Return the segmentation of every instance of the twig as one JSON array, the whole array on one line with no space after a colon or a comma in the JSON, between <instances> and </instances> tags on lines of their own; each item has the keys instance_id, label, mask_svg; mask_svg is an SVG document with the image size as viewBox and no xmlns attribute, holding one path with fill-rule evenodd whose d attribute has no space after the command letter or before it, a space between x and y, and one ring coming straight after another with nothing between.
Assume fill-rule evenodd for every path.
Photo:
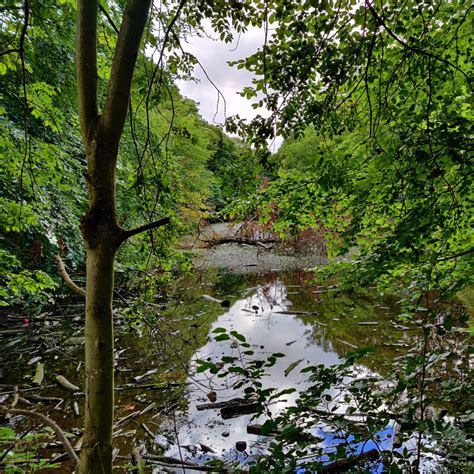
<instances>
[{"instance_id":1,"label":"twig","mask_svg":"<svg viewBox=\"0 0 474 474\"><path fill-rule=\"evenodd\" d=\"M433 53L408 44L394 33L386 24L384 20L376 11L370 1L366 0L365 3L367 7L377 22L379 26L382 26L388 34L390 36L397 42L406 49L414 53L420 54L433 59L442 63L454 69L462 74L467 81L470 88L472 89L470 78L468 76L461 68L454 64L452 62Z\"/></svg>"},{"instance_id":2,"label":"twig","mask_svg":"<svg viewBox=\"0 0 474 474\"><path fill-rule=\"evenodd\" d=\"M139 473L143 473L144 472L143 467L144 462L141 456L141 451L139 447L134 447L132 451L132 457L134 461L137 468L137 472Z\"/></svg>"}]
</instances>

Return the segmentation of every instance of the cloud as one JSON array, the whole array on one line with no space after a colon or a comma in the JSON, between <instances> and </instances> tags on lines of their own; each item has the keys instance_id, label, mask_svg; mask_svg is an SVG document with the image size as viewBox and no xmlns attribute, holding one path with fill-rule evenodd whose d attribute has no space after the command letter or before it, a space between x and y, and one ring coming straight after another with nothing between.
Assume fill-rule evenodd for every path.
<instances>
[{"instance_id":1,"label":"cloud","mask_svg":"<svg viewBox=\"0 0 474 474\"><path fill-rule=\"evenodd\" d=\"M244 87L252 85L252 80L255 76L248 71L231 66L227 62L245 58L255 52L264 44L264 30L251 26L246 32L235 38L233 44L228 44L212 38L212 33L204 37L190 37L187 44L183 44L183 48L197 57L209 77L225 98L225 105L214 87L198 65L195 69L194 76L200 82L178 80L178 85L183 95L198 102L201 115L207 122L220 124L224 123L226 117L237 115L249 121L257 115L267 116L268 112L264 108L252 109L252 102L238 94ZM282 140L278 137L271 148L277 149Z\"/></svg>"}]
</instances>

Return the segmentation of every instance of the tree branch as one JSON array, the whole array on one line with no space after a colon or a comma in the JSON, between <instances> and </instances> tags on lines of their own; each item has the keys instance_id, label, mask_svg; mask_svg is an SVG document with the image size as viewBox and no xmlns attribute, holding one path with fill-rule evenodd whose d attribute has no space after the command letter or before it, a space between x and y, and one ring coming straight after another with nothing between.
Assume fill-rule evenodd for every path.
<instances>
[{"instance_id":1,"label":"tree branch","mask_svg":"<svg viewBox=\"0 0 474 474\"><path fill-rule=\"evenodd\" d=\"M365 4L369 10L379 26L382 26L388 34L390 36L403 47L414 53L420 54L433 59L442 63L456 70L462 74L467 81L469 86L472 91L471 81L468 75L459 67L450 61L439 56L429 51L426 51L415 46L410 45L396 35L386 24L381 16L377 12L372 5L369 0L365 0Z\"/></svg>"},{"instance_id":2,"label":"tree branch","mask_svg":"<svg viewBox=\"0 0 474 474\"><path fill-rule=\"evenodd\" d=\"M128 0L118 38L109 82L109 86L105 105L101 120L104 133L112 142L117 143L121 135L124 125L128 108L130 92L133 74L142 36L148 17L151 0Z\"/></svg>"},{"instance_id":3,"label":"tree branch","mask_svg":"<svg viewBox=\"0 0 474 474\"><path fill-rule=\"evenodd\" d=\"M170 222L170 216L163 218L153 222L136 228L131 230L124 230L120 239L120 243L133 236L144 232L164 226Z\"/></svg>"},{"instance_id":4,"label":"tree branch","mask_svg":"<svg viewBox=\"0 0 474 474\"><path fill-rule=\"evenodd\" d=\"M20 51L19 48L13 48L11 49L7 49L0 52L0 57L4 55L10 54L13 53L18 53Z\"/></svg>"},{"instance_id":5,"label":"tree branch","mask_svg":"<svg viewBox=\"0 0 474 474\"><path fill-rule=\"evenodd\" d=\"M54 260L56 261L58 269L66 285L71 289L77 294L85 298L86 294L85 290L81 288L72 281L65 267L65 265L63 261L59 255L55 255L57 256L54 256Z\"/></svg>"},{"instance_id":6,"label":"tree branch","mask_svg":"<svg viewBox=\"0 0 474 474\"><path fill-rule=\"evenodd\" d=\"M79 459L70 443L62 429L51 419L45 415L35 412L31 411L0 406L0 413L7 414L21 415L29 417L38 419L48 426L53 430L57 437L62 443L69 457L76 467L79 463Z\"/></svg>"},{"instance_id":7,"label":"tree branch","mask_svg":"<svg viewBox=\"0 0 474 474\"><path fill-rule=\"evenodd\" d=\"M102 13L104 14L112 28L115 32L117 34L119 34L119 30L116 25L115 23L107 11L102 5L103 4L99 4L99 8Z\"/></svg>"},{"instance_id":8,"label":"tree branch","mask_svg":"<svg viewBox=\"0 0 474 474\"><path fill-rule=\"evenodd\" d=\"M458 258L460 257L474 253L474 249L470 249L450 256L442 257L437 259L438 263L440 261L445 261Z\"/></svg>"},{"instance_id":9,"label":"tree branch","mask_svg":"<svg viewBox=\"0 0 474 474\"><path fill-rule=\"evenodd\" d=\"M97 89L97 54L96 50L97 46L97 24L98 0L78 0L77 27L77 43L76 56L78 101L80 122L84 145L89 142L91 127L96 121L98 114Z\"/></svg>"}]
</instances>

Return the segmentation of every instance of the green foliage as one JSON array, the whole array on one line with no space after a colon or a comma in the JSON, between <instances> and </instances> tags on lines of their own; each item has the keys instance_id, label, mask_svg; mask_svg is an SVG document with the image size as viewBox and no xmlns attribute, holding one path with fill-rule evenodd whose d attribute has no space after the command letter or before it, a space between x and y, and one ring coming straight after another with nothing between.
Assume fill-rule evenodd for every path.
<instances>
[{"instance_id":1,"label":"green foliage","mask_svg":"<svg viewBox=\"0 0 474 474\"><path fill-rule=\"evenodd\" d=\"M2 471L8 474L30 472L39 472L46 469L55 469L60 467L60 465L51 463L42 458L37 454L40 448L41 442L44 437L42 434L27 434L19 440L14 429L0 425L0 447L4 453L2 460Z\"/></svg>"},{"instance_id":2,"label":"green foliage","mask_svg":"<svg viewBox=\"0 0 474 474\"><path fill-rule=\"evenodd\" d=\"M383 9L370 1L356 5L351 2L269 2L255 17L255 22L276 21L275 30L264 49L237 64L259 75L254 82L254 93L264 93L261 103L273 113L267 120L258 119L247 125L237 119L229 123L232 129L240 129L257 144L277 132L288 138L272 160L276 176L250 200L244 201L238 211L242 214L259 212L264 222L271 222L280 235L292 235L303 228L320 227L327 229L329 256L343 255L358 248L357 266L347 274L353 285L366 285L378 280L417 281L426 289L426 275L430 274L430 288L459 288L472 281L472 135L470 130L473 114L471 101L472 55L469 39L472 6L466 0L449 3L392 1ZM248 89L243 95L252 95Z\"/></svg>"},{"instance_id":3,"label":"green foliage","mask_svg":"<svg viewBox=\"0 0 474 474\"><path fill-rule=\"evenodd\" d=\"M0 268L2 276L1 279L2 286L0 289L0 306L23 305L43 305L52 302L52 291L57 288L57 284L46 272L39 270L20 270L18 265L13 264L15 261L13 256L0 251Z\"/></svg>"},{"instance_id":4,"label":"green foliage","mask_svg":"<svg viewBox=\"0 0 474 474\"><path fill-rule=\"evenodd\" d=\"M221 130L216 129L216 138L213 146L215 150L211 158L208 163L209 170L213 172L217 180L215 191L211 199L211 202L217 210L221 210L227 206L231 207L236 200L240 198L245 198L256 190L261 178L265 171L264 166L259 162L258 157L248 146L239 140L231 139L224 135Z\"/></svg>"},{"instance_id":5,"label":"green foliage","mask_svg":"<svg viewBox=\"0 0 474 474\"><path fill-rule=\"evenodd\" d=\"M2 251L2 305L46 302L59 277L50 258L59 252L73 270L84 266L84 251L79 225L86 208L87 165L79 131L74 60L75 56L75 2L29 2L29 17L24 40L20 36L25 18L24 3L11 0L2 9L4 22L0 34L2 44L9 45L13 51L0 56L0 247ZM215 165L222 143L231 144L225 152L226 164L243 153L251 154L243 145L236 145L219 130L203 121L194 102L182 97L173 82L175 77L189 76L197 60L190 55L178 56L172 44L168 44L168 62L157 64L144 54L139 54L132 91L129 121L122 136L117 169L117 194L119 219L124 227L132 228L168 215L172 222L164 228L138 236L120 250L116 268L122 274L130 270L147 274L159 267L144 285L151 289L155 284L169 280L173 271L190 269L190 257L176 250L179 237L188 232L215 207L221 207L234 182L221 192L227 170ZM104 85L109 75L117 33L104 15L100 17L98 36L99 95L102 100L106 92ZM123 4L102 2L111 19L118 23L122 14ZM153 16L152 21L162 21L175 13L173 5L165 5L160 18ZM157 47L158 39L151 33L146 37L149 44ZM149 70L157 71L157 79L151 86Z\"/></svg>"}]
</instances>

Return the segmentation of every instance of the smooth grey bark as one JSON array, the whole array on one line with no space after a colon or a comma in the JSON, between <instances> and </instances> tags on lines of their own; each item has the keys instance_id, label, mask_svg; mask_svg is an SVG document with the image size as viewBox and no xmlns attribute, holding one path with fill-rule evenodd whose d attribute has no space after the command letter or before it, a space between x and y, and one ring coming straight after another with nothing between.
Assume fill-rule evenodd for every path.
<instances>
[{"instance_id":1,"label":"smooth grey bark","mask_svg":"<svg viewBox=\"0 0 474 474\"><path fill-rule=\"evenodd\" d=\"M79 467L81 474L112 473L112 433L114 398L112 297L114 285L114 263L116 250L125 239L140 232L158 227L167 223L166 219L127 231L121 228L117 220L116 203L116 167L119 144L126 117L134 68L150 7L150 0L129 0L126 6L114 56L106 101L102 114L99 113L97 96L97 26L98 0L78 0L77 35L77 78L80 124L87 161L88 210L80 223L86 249L86 286L85 353L86 387L84 434Z\"/></svg>"}]
</instances>

